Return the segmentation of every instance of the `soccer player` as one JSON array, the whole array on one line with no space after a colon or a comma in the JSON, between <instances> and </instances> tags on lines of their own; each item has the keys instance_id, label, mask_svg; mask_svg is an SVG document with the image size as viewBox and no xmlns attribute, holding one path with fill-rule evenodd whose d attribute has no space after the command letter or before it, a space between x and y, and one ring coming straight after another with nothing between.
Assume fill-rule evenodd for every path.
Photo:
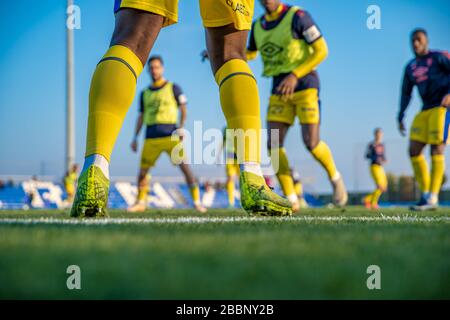
<instances>
[{"instance_id":1,"label":"soccer player","mask_svg":"<svg viewBox=\"0 0 450 320\"><path fill-rule=\"evenodd\" d=\"M227 128L224 128L223 133L223 139L221 147L218 153L218 159L217 163L219 163L219 159L222 159L222 150L225 154L225 163L226 183L226 187L228 198L228 206L230 209L235 208L235 187L237 178L240 173L240 169L237 160L237 156L235 146L234 139L227 139Z\"/></svg>"},{"instance_id":2,"label":"soccer player","mask_svg":"<svg viewBox=\"0 0 450 320\"><path fill-rule=\"evenodd\" d=\"M368 195L363 199L364 204L367 209L378 209L379 205L378 203L382 193L386 192L388 183L386 175L383 166L386 162L385 151L385 147L383 143L383 132L381 128L377 128L374 132L374 141L369 144L367 148L366 154L366 158L370 160L370 169L372 177L376 185L375 191Z\"/></svg>"},{"instance_id":3,"label":"soccer player","mask_svg":"<svg viewBox=\"0 0 450 320\"><path fill-rule=\"evenodd\" d=\"M75 192L79 167L77 164L73 164L65 175L63 180L64 184L64 187L67 195L67 199L65 201L66 204L70 205L73 203Z\"/></svg>"},{"instance_id":4,"label":"soccer player","mask_svg":"<svg viewBox=\"0 0 450 320\"><path fill-rule=\"evenodd\" d=\"M290 173L293 180L294 188L296 194L298 198L300 209L305 209L309 207L309 206L304 197L303 187L302 182L300 176L300 174L295 168L291 167L290 169Z\"/></svg>"},{"instance_id":5,"label":"soccer player","mask_svg":"<svg viewBox=\"0 0 450 320\"><path fill-rule=\"evenodd\" d=\"M268 145L269 153L274 160L278 158L279 168L277 176L284 193L292 203L294 210L298 209L298 202L289 168L289 163L284 145L285 138L290 127L294 124L295 118L299 118L304 143L306 147L327 173L333 188L333 203L338 206L343 206L347 203L348 197L343 178L337 169L330 149L320 136L320 122L319 77L316 68L328 55L327 44L319 29L308 12L297 7L284 4L279 0L259 0L267 13L254 22L250 36L247 56L249 60L256 58L258 52L261 53L264 66L263 76L273 77L272 93L269 104L267 118L269 132ZM273 130L278 130L278 139L272 136Z\"/></svg>"},{"instance_id":6,"label":"soccer player","mask_svg":"<svg viewBox=\"0 0 450 320\"><path fill-rule=\"evenodd\" d=\"M70 214L74 217L95 217L108 216L106 211L109 186L109 164L112 151L126 114L134 98L137 80L161 29L165 26L176 23L178 16L178 0L116 0L115 5L116 23L110 47L98 64L91 83L89 106L89 113L85 164L80 176L76 197ZM206 31L206 41L212 69L219 88L221 105L227 122L227 127L238 132L238 159L241 167L240 182L242 207L250 213L279 216L292 214L289 201L273 193L264 181L260 165L260 134L261 124L258 91L256 81L246 61L246 44L253 14L254 0L200 0L200 9Z\"/></svg>"},{"instance_id":7,"label":"soccer player","mask_svg":"<svg viewBox=\"0 0 450 320\"><path fill-rule=\"evenodd\" d=\"M412 208L419 211L435 209L438 205L438 197L442 184L445 168L445 159L444 155L445 147L448 141L450 120L450 113L448 109L450 105L450 58L449 53L429 50L429 42L426 30L422 29L415 29L411 35L411 42L415 57L407 64L404 74L401 95L400 109L398 115L398 127L402 136L406 136L406 128L404 124L404 116L410 102L414 85L418 88L423 104L422 110L416 116L412 124L410 135L409 153L416 180L422 193L421 201ZM426 145L430 145L432 164L430 173L423 151Z\"/></svg>"},{"instance_id":8,"label":"soccer player","mask_svg":"<svg viewBox=\"0 0 450 320\"><path fill-rule=\"evenodd\" d=\"M182 141L182 132L185 123L187 111L187 100L181 89L178 85L168 81L164 77L164 67L162 58L159 56L154 56L149 59L148 67L152 82L149 88L145 89L142 93L140 99L140 111L137 119L135 133L131 146L132 152L137 152L138 144L137 138L144 124L146 125L145 144L142 152L140 168L138 178L138 193L137 202L127 211L134 212L144 212L147 206L147 199L149 188L149 180L148 171L154 167L160 155L164 152L168 153L171 158L172 162L180 168L190 189L191 195L195 209L203 214L206 210L201 204L199 187L196 180L191 171L189 166L184 160L184 153ZM181 114L179 125L177 127L179 111Z\"/></svg>"}]
</instances>

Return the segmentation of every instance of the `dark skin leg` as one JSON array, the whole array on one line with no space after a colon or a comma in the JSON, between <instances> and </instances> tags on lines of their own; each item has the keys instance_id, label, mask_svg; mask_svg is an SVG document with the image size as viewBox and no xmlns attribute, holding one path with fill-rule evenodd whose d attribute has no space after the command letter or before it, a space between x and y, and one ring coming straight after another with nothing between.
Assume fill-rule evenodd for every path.
<instances>
[{"instance_id":1,"label":"dark skin leg","mask_svg":"<svg viewBox=\"0 0 450 320\"><path fill-rule=\"evenodd\" d=\"M196 180L189 166L190 165L184 164L186 163L181 163L179 166L182 172L185 177L186 183L190 186L196 184Z\"/></svg>"},{"instance_id":2,"label":"dark skin leg","mask_svg":"<svg viewBox=\"0 0 450 320\"><path fill-rule=\"evenodd\" d=\"M320 128L319 124L303 124L301 127L303 141L305 146L310 152L316 148L320 141Z\"/></svg>"},{"instance_id":3,"label":"dark skin leg","mask_svg":"<svg viewBox=\"0 0 450 320\"><path fill-rule=\"evenodd\" d=\"M430 150L432 156L439 155L443 155L445 151L445 144L440 144L442 145L431 145Z\"/></svg>"},{"instance_id":4,"label":"dark skin leg","mask_svg":"<svg viewBox=\"0 0 450 320\"><path fill-rule=\"evenodd\" d=\"M284 145L285 138L289 129L289 124L278 122L268 122L267 125L269 131L268 136L268 140L267 145L269 151L273 148L282 148ZM276 136L272 136L272 130L278 130L278 137Z\"/></svg>"},{"instance_id":5,"label":"dark skin leg","mask_svg":"<svg viewBox=\"0 0 450 320\"><path fill-rule=\"evenodd\" d=\"M141 168L139 171L138 178L138 186L139 188L143 188L147 186L148 181L147 180L147 174L149 170L150 169L145 169Z\"/></svg>"},{"instance_id":6,"label":"dark skin leg","mask_svg":"<svg viewBox=\"0 0 450 320\"><path fill-rule=\"evenodd\" d=\"M206 38L207 48L212 70L215 75L222 65L231 60L236 59L246 60L246 46L248 35L248 31L240 31L235 29L233 24L222 27L212 28L206 28Z\"/></svg>"},{"instance_id":7,"label":"dark skin leg","mask_svg":"<svg viewBox=\"0 0 450 320\"><path fill-rule=\"evenodd\" d=\"M116 15L115 28L110 45L122 45L132 50L144 65L145 65L151 50L163 25L163 17L155 14L134 9L125 8L120 10Z\"/></svg>"},{"instance_id":8,"label":"dark skin leg","mask_svg":"<svg viewBox=\"0 0 450 320\"><path fill-rule=\"evenodd\" d=\"M411 140L410 142L409 149L409 156L412 157L417 157L417 156L421 155L426 145L427 144L425 144L421 142Z\"/></svg>"}]
</instances>

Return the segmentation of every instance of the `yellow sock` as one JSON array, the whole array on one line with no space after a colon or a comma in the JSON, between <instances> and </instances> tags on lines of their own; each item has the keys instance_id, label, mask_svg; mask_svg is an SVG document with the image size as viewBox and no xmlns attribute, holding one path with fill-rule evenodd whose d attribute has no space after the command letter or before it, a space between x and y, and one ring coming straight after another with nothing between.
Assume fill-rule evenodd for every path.
<instances>
[{"instance_id":1,"label":"yellow sock","mask_svg":"<svg viewBox=\"0 0 450 320\"><path fill-rule=\"evenodd\" d=\"M151 176L149 175L148 174L145 178L145 180L140 182L138 188L137 202L147 202L148 193L150 188L149 187Z\"/></svg>"},{"instance_id":2,"label":"yellow sock","mask_svg":"<svg viewBox=\"0 0 450 320\"><path fill-rule=\"evenodd\" d=\"M227 183L226 185L228 197L228 203L230 206L234 206L235 204L235 185L234 181L230 179Z\"/></svg>"},{"instance_id":3,"label":"yellow sock","mask_svg":"<svg viewBox=\"0 0 450 320\"><path fill-rule=\"evenodd\" d=\"M140 186L138 190L138 196L137 198L138 202L146 202L148 194L149 189L148 185L144 186Z\"/></svg>"},{"instance_id":4,"label":"yellow sock","mask_svg":"<svg viewBox=\"0 0 450 320\"><path fill-rule=\"evenodd\" d=\"M371 204L372 202L373 197L373 193L370 193L372 194L368 194L365 198L364 196L364 200L365 204L367 202Z\"/></svg>"},{"instance_id":5,"label":"yellow sock","mask_svg":"<svg viewBox=\"0 0 450 320\"><path fill-rule=\"evenodd\" d=\"M371 204L374 205L378 205L379 200L382 194L382 191L380 189L376 189L371 195Z\"/></svg>"},{"instance_id":6,"label":"yellow sock","mask_svg":"<svg viewBox=\"0 0 450 320\"><path fill-rule=\"evenodd\" d=\"M124 119L129 108L134 98L136 89L136 81L143 68L142 64L138 57L129 49L123 46L117 45L110 48L98 65L92 79L89 100L89 112L86 155L99 154L103 156L109 161L113 149Z\"/></svg>"},{"instance_id":7,"label":"yellow sock","mask_svg":"<svg viewBox=\"0 0 450 320\"><path fill-rule=\"evenodd\" d=\"M201 203L200 198L200 190L198 185L196 184L191 186L190 187L190 191L193 203L196 205L199 205Z\"/></svg>"},{"instance_id":8,"label":"yellow sock","mask_svg":"<svg viewBox=\"0 0 450 320\"><path fill-rule=\"evenodd\" d=\"M433 194L438 195L441 189L445 170L445 156L443 155L433 155L432 158L431 183L430 181L430 192Z\"/></svg>"},{"instance_id":9,"label":"yellow sock","mask_svg":"<svg viewBox=\"0 0 450 320\"><path fill-rule=\"evenodd\" d=\"M415 178L419 186L420 190L424 193L428 193L430 190L430 174L428 169L428 165L424 155L423 154L416 157L411 157L411 162L413 167L414 173Z\"/></svg>"},{"instance_id":10,"label":"yellow sock","mask_svg":"<svg viewBox=\"0 0 450 320\"><path fill-rule=\"evenodd\" d=\"M337 170L333 157L331 150L325 142L321 141L311 152L314 157L322 166L326 171L330 179L331 180L335 179L336 176L338 171Z\"/></svg>"},{"instance_id":11,"label":"yellow sock","mask_svg":"<svg viewBox=\"0 0 450 320\"><path fill-rule=\"evenodd\" d=\"M298 182L294 184L294 188L296 193L298 197L303 197L303 187L302 183Z\"/></svg>"},{"instance_id":12,"label":"yellow sock","mask_svg":"<svg viewBox=\"0 0 450 320\"><path fill-rule=\"evenodd\" d=\"M251 70L245 61L237 59L233 59L225 63L217 72L215 76L216 81L219 86L221 104L224 115L227 121L227 129L242 129L247 136L238 135L236 148L239 164L246 162L253 162L260 163L260 131L261 127L260 112L259 95L256 81Z\"/></svg>"},{"instance_id":13,"label":"yellow sock","mask_svg":"<svg viewBox=\"0 0 450 320\"><path fill-rule=\"evenodd\" d=\"M282 189L285 196L290 197L294 195L297 196L295 192L293 180L291 175L289 163L285 148L274 148L269 151L274 169L278 169L276 172L277 177ZM276 165L279 168L275 168Z\"/></svg>"}]
</instances>

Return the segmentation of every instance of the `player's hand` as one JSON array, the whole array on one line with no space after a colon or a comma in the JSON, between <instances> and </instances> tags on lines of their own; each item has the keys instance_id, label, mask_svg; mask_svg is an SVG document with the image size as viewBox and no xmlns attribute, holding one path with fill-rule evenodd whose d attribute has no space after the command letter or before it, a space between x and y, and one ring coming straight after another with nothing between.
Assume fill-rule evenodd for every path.
<instances>
[{"instance_id":1,"label":"player's hand","mask_svg":"<svg viewBox=\"0 0 450 320\"><path fill-rule=\"evenodd\" d=\"M401 136L405 137L406 135L406 128L403 122L399 122L398 124L398 128L401 135Z\"/></svg>"},{"instance_id":2,"label":"player's hand","mask_svg":"<svg viewBox=\"0 0 450 320\"><path fill-rule=\"evenodd\" d=\"M180 141L183 141L185 134L185 129L182 127L181 127L177 129L175 133L178 137L179 137Z\"/></svg>"},{"instance_id":3,"label":"player's hand","mask_svg":"<svg viewBox=\"0 0 450 320\"><path fill-rule=\"evenodd\" d=\"M443 99L441 105L447 108L450 108L450 94L447 94Z\"/></svg>"},{"instance_id":4,"label":"player's hand","mask_svg":"<svg viewBox=\"0 0 450 320\"><path fill-rule=\"evenodd\" d=\"M131 146L132 151L136 153L138 148L138 143L136 138L132 141Z\"/></svg>"},{"instance_id":5,"label":"player's hand","mask_svg":"<svg viewBox=\"0 0 450 320\"><path fill-rule=\"evenodd\" d=\"M207 60L209 60L209 55L207 50L203 50L201 53L201 59L202 57L201 61L204 62Z\"/></svg>"},{"instance_id":6,"label":"player's hand","mask_svg":"<svg viewBox=\"0 0 450 320\"><path fill-rule=\"evenodd\" d=\"M282 98L286 100L290 98L294 93L298 83L298 78L292 73L291 73L283 79L283 80L277 88L277 92L282 96Z\"/></svg>"}]
</instances>

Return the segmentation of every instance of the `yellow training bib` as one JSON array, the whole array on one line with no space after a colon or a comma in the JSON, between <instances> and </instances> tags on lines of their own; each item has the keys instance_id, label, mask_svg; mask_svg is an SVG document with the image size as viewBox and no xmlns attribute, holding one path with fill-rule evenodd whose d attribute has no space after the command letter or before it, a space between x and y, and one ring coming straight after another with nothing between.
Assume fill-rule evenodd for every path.
<instances>
[{"instance_id":1,"label":"yellow training bib","mask_svg":"<svg viewBox=\"0 0 450 320\"><path fill-rule=\"evenodd\" d=\"M292 34L292 26L294 17L299 8L297 7L291 7L282 20L276 27L270 30L263 29L261 22L262 17L255 23L254 34L256 45L262 56L264 67L263 75L269 77L276 76L285 73L290 73L300 65L312 54L313 50L309 44L305 40L295 39Z\"/></svg>"},{"instance_id":2,"label":"yellow training bib","mask_svg":"<svg viewBox=\"0 0 450 320\"><path fill-rule=\"evenodd\" d=\"M162 88L158 89L153 89L149 88L145 90L143 94L144 116L144 123L148 126L158 124L177 124L178 120L178 104L174 95L173 90L173 83L167 82Z\"/></svg>"}]
</instances>

